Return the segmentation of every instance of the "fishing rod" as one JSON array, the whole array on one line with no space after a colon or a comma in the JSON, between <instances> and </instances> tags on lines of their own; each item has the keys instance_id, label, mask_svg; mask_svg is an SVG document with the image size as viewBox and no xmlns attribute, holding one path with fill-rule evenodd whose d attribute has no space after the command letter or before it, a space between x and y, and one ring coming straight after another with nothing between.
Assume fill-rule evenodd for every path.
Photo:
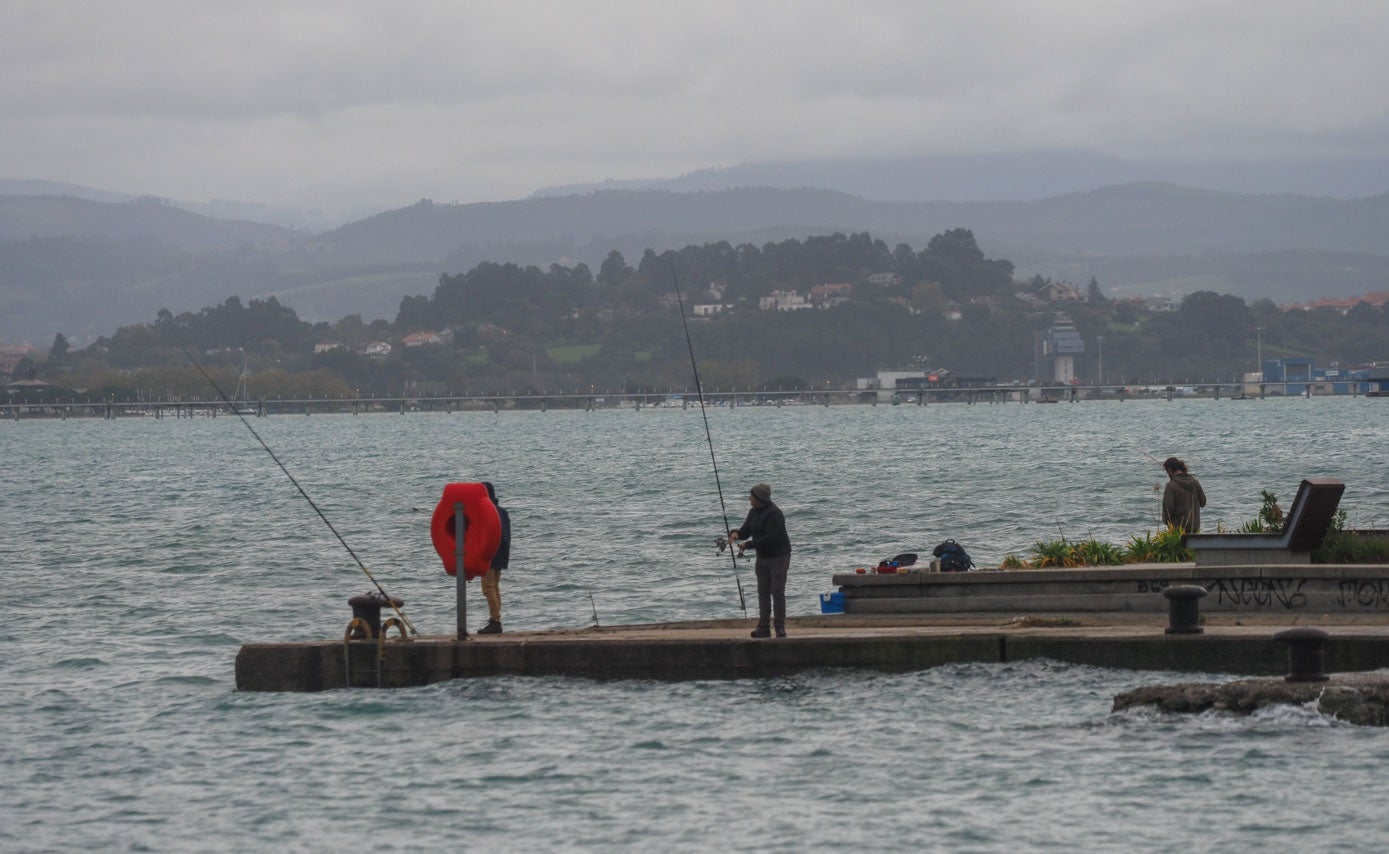
<instances>
[{"instance_id":1,"label":"fishing rod","mask_svg":"<svg viewBox=\"0 0 1389 854\"><path fill-rule=\"evenodd\" d=\"M683 297L680 290L672 256L668 256L683 328L689 354L708 446L725 528L725 541L731 540L731 527L728 520L727 510L718 469L702 388L687 322L684 312ZM746 618L747 609L743 590L738 572L737 556L733 548L728 548L730 556L741 608Z\"/></svg>"},{"instance_id":2,"label":"fishing rod","mask_svg":"<svg viewBox=\"0 0 1389 854\"><path fill-rule=\"evenodd\" d=\"M418 635L418 631L380 584L364 563L316 503L259 434L239 411L223 390L196 359L185 349L183 353L217 393L222 400L256 439L261 446L296 488L364 573L404 625L409 629L411 634Z\"/></svg>"},{"instance_id":3,"label":"fishing rod","mask_svg":"<svg viewBox=\"0 0 1389 854\"><path fill-rule=\"evenodd\" d=\"M1131 445L1132 448L1140 454L1152 462L1160 466L1164 465L1164 462L1153 455L1143 450L1136 445Z\"/></svg>"}]
</instances>

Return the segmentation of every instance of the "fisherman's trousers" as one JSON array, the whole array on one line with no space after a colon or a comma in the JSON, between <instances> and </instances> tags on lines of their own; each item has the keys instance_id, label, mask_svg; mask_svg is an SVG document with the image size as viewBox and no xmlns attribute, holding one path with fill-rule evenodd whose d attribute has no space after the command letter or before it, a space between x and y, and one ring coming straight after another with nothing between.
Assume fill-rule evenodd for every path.
<instances>
[{"instance_id":1,"label":"fisherman's trousers","mask_svg":"<svg viewBox=\"0 0 1389 854\"><path fill-rule=\"evenodd\" d=\"M481 588L489 608L489 617L491 621L501 622L500 570L494 567L489 569L481 578Z\"/></svg>"},{"instance_id":2,"label":"fisherman's trousers","mask_svg":"<svg viewBox=\"0 0 1389 854\"><path fill-rule=\"evenodd\" d=\"M784 629L786 610L785 590L791 556L787 554L779 557L765 558L758 556L755 562L759 616L758 628L768 629L774 610L774 621L771 625L779 631Z\"/></svg>"}]
</instances>

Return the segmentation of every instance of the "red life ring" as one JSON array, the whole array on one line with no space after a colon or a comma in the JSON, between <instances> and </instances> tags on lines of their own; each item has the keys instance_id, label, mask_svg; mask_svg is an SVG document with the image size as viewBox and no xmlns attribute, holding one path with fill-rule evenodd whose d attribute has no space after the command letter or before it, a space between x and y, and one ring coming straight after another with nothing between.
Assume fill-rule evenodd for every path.
<instances>
[{"instance_id":1,"label":"red life ring","mask_svg":"<svg viewBox=\"0 0 1389 854\"><path fill-rule=\"evenodd\" d=\"M484 485L480 483L450 483L445 486L442 498L434 510L431 522L431 537L436 550L443 562L446 574L456 575L455 504L462 503L465 520L464 557L465 578L470 580L485 575L501 542L501 521L496 507L490 499Z\"/></svg>"}]
</instances>

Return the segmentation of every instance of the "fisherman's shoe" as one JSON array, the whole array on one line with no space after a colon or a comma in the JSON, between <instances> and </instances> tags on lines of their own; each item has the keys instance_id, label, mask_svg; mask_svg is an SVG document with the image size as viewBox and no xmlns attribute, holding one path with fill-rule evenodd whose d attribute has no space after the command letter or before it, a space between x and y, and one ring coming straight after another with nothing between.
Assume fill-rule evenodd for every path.
<instances>
[{"instance_id":1,"label":"fisherman's shoe","mask_svg":"<svg viewBox=\"0 0 1389 854\"><path fill-rule=\"evenodd\" d=\"M771 636L771 633L767 627L763 626L759 626L751 632L751 638L767 638Z\"/></svg>"},{"instance_id":2,"label":"fisherman's shoe","mask_svg":"<svg viewBox=\"0 0 1389 854\"><path fill-rule=\"evenodd\" d=\"M477 631L477 634L499 634L503 632L502 625L498 620L489 620L489 622L483 627Z\"/></svg>"},{"instance_id":3,"label":"fisherman's shoe","mask_svg":"<svg viewBox=\"0 0 1389 854\"><path fill-rule=\"evenodd\" d=\"M775 636L778 638L784 638L788 636L785 629L780 627L775 629Z\"/></svg>"}]
</instances>

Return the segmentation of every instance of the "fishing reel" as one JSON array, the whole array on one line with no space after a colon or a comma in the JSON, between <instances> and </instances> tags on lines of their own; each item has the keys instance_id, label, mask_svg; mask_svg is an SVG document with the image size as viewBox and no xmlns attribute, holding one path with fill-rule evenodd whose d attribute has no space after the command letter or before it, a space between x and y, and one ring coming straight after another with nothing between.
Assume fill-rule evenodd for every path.
<instances>
[{"instance_id":1,"label":"fishing reel","mask_svg":"<svg viewBox=\"0 0 1389 854\"><path fill-rule=\"evenodd\" d=\"M731 545L729 539L725 536L718 536L716 539L716 545L719 555L723 554ZM732 544L738 547L737 555L742 555L745 547L742 542L736 541Z\"/></svg>"}]
</instances>

